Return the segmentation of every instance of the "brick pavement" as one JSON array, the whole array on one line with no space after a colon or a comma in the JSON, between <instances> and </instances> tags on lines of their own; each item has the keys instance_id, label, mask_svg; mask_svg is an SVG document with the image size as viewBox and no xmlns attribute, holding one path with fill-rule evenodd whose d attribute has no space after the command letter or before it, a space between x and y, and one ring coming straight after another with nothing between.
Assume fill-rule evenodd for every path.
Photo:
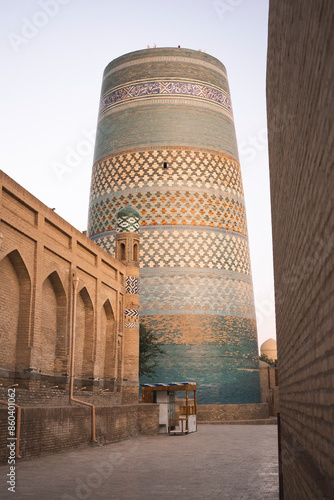
<instances>
[{"instance_id":1,"label":"brick pavement","mask_svg":"<svg viewBox=\"0 0 334 500\"><path fill-rule=\"evenodd\" d=\"M186 500L190 499L229 500L278 500L277 426L225 425L198 425L198 433L181 436L172 436L160 435L147 437L143 436L104 446L83 448L20 462L17 468L17 486L15 494L7 491L6 480L8 465L0 467L0 496L2 500L12 499L65 500Z\"/></svg>"}]
</instances>

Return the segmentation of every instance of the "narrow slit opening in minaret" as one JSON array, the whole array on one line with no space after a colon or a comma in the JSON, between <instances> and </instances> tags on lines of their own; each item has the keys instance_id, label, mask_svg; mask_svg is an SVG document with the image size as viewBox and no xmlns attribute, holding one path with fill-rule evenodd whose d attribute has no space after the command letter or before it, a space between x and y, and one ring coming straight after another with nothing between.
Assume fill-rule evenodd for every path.
<instances>
[{"instance_id":1,"label":"narrow slit opening in minaret","mask_svg":"<svg viewBox=\"0 0 334 500\"><path fill-rule=\"evenodd\" d=\"M165 169L167 169L167 162L164 162L163 167Z\"/></svg>"}]
</instances>

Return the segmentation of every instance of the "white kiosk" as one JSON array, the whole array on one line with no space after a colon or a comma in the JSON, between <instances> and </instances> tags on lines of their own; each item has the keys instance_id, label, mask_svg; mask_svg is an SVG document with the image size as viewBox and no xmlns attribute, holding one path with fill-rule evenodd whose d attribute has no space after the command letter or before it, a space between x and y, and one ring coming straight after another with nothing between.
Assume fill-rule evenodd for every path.
<instances>
[{"instance_id":1,"label":"white kiosk","mask_svg":"<svg viewBox=\"0 0 334 500\"><path fill-rule=\"evenodd\" d=\"M192 382L175 382L167 384L158 383L154 384L142 384L142 399L143 403L155 403L159 404L159 433L186 434L197 431L196 410L197 410L196 395L196 383ZM175 408L175 395L176 391L183 391L186 393L185 404L179 405L177 416ZM194 395L192 405L189 401L189 391L193 391Z\"/></svg>"}]
</instances>

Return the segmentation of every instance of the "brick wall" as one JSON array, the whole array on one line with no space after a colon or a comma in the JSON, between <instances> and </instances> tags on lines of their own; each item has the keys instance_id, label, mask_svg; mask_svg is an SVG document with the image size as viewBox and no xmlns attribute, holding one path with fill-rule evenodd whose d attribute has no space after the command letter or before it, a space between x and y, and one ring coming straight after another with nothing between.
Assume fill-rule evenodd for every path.
<instances>
[{"instance_id":1,"label":"brick wall","mask_svg":"<svg viewBox=\"0 0 334 500\"><path fill-rule=\"evenodd\" d=\"M269 365L261 360L259 363L260 367L260 379L261 395L261 399L263 403L267 403L269 408L269 414L272 416L276 416L279 411L279 398L278 377L278 368Z\"/></svg>"},{"instance_id":2,"label":"brick wall","mask_svg":"<svg viewBox=\"0 0 334 500\"><path fill-rule=\"evenodd\" d=\"M61 218L2 172L0 172L0 206L1 210L0 231L1 235L0 258L0 378L4 379L0 390L0 397L6 398L6 380L26 389L30 388L30 393L18 393L24 405L28 401L36 403L39 395L41 404L48 404L54 388L65 389L65 399L68 399L68 388L71 365L70 361L72 330L71 316L74 299L72 276L76 275L79 280L77 293L74 369L75 375L75 390L90 390L100 400L102 390L114 393L129 385L131 394L136 390L135 401L138 394L138 364L134 364L131 373L131 382L123 379L124 358L128 357L128 336L124 329L124 304L126 267Z\"/></svg>"},{"instance_id":3,"label":"brick wall","mask_svg":"<svg viewBox=\"0 0 334 500\"><path fill-rule=\"evenodd\" d=\"M334 4L331 0L270 0L267 81L268 125L274 260L280 403L282 430L282 451L284 498L288 500L312 500L333 498L334 484L334 389L334 337L333 333L334 287L333 264L334 248L333 183L333 68L334 34L333 30Z\"/></svg>"},{"instance_id":4,"label":"brick wall","mask_svg":"<svg viewBox=\"0 0 334 500\"><path fill-rule=\"evenodd\" d=\"M22 418L20 448L20 453L23 459L48 453L52 453L82 446L88 446L91 442L91 411L89 407L66 406L62 407L26 407L22 409ZM96 407L96 437L98 444L110 443L142 434L156 434L158 430L158 405L148 404L143 405L125 405L109 407ZM8 457L6 442L7 433L5 427L0 438L0 461L6 464ZM7 408L0 406L0 425L6 427Z\"/></svg>"},{"instance_id":5,"label":"brick wall","mask_svg":"<svg viewBox=\"0 0 334 500\"><path fill-rule=\"evenodd\" d=\"M217 404L201 405L197 405L197 418L198 422L205 421L217 421L238 420L242 420L265 419L269 417L268 405L263 403L256 404L237 404L221 405Z\"/></svg>"}]
</instances>

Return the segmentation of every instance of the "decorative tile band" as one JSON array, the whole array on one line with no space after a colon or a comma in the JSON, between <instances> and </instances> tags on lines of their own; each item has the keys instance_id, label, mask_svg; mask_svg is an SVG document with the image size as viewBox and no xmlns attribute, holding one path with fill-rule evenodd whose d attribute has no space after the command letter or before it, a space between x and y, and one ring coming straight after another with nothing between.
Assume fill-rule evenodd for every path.
<instances>
[{"instance_id":1,"label":"decorative tile band","mask_svg":"<svg viewBox=\"0 0 334 500\"><path fill-rule=\"evenodd\" d=\"M140 150L113 155L95 163L93 169L90 196L91 202L109 194L128 191L135 192L139 189L154 189L166 188L187 189L196 191L209 190L219 193L223 193L243 199L243 190L239 163L227 155L212 151L192 150L179 148L171 149L160 148L162 149ZM132 205L130 196L126 192L126 197ZM165 163L168 168L163 168Z\"/></svg>"},{"instance_id":2,"label":"decorative tile band","mask_svg":"<svg viewBox=\"0 0 334 500\"><path fill-rule=\"evenodd\" d=\"M217 346L224 346L223 354L245 357L250 358L258 363L256 323L254 319L239 316L219 315L214 316L210 315L177 314L173 315L167 313L159 315L141 315L141 320L157 334L158 340L164 344L185 345L202 345L213 344Z\"/></svg>"},{"instance_id":3,"label":"decorative tile band","mask_svg":"<svg viewBox=\"0 0 334 500\"><path fill-rule=\"evenodd\" d=\"M150 151L139 151L111 157L95 164L93 173L89 219L89 236L114 230L117 226L117 213L123 207L131 204L141 214L141 225L172 225L214 227L246 235L247 231L243 194L239 164L224 155L205 153L200 151L164 150L154 150ZM129 222L120 220L118 230ZM166 163L167 169L163 168Z\"/></svg>"},{"instance_id":4,"label":"decorative tile band","mask_svg":"<svg viewBox=\"0 0 334 500\"><path fill-rule=\"evenodd\" d=\"M139 218L117 218L118 206L125 206L128 200L135 206L142 218L141 227L150 226L171 226L178 225L194 227L198 226L222 229L245 235L247 234L246 218L244 202L231 196L213 193L184 191L171 189L152 192L138 192L127 196L121 193L104 197L95 203L90 204L90 223L89 230L90 236L108 231L114 231L117 227L117 232L126 231L139 232Z\"/></svg>"},{"instance_id":5,"label":"decorative tile band","mask_svg":"<svg viewBox=\"0 0 334 500\"><path fill-rule=\"evenodd\" d=\"M255 315L252 282L251 277L243 277L237 274L233 274L208 270L198 273L197 269L190 270L186 273L182 273L177 269L162 273L159 269L150 270L142 268L141 275L143 293L140 298L141 315L172 314L190 314L242 316L255 319Z\"/></svg>"},{"instance_id":6,"label":"decorative tile band","mask_svg":"<svg viewBox=\"0 0 334 500\"><path fill-rule=\"evenodd\" d=\"M232 115L232 108L231 101L227 93L223 90L204 83L185 81L168 81L170 80L158 81L153 80L149 81L133 82L130 86L129 84L112 89L102 96L100 106L100 116L114 106L125 102L151 97L157 98L161 96L165 97L170 95L174 96L176 95L183 98L187 97L189 98L212 102L222 107Z\"/></svg>"},{"instance_id":7,"label":"decorative tile band","mask_svg":"<svg viewBox=\"0 0 334 500\"><path fill-rule=\"evenodd\" d=\"M125 312L125 316L130 317L139 317L139 311L134 309L126 309Z\"/></svg>"},{"instance_id":8,"label":"decorative tile band","mask_svg":"<svg viewBox=\"0 0 334 500\"><path fill-rule=\"evenodd\" d=\"M138 277L130 276L126 276L126 293L129 294L138 294L139 292L139 279Z\"/></svg>"},{"instance_id":9,"label":"decorative tile band","mask_svg":"<svg viewBox=\"0 0 334 500\"><path fill-rule=\"evenodd\" d=\"M125 323L124 326L126 328L139 328L139 323Z\"/></svg>"},{"instance_id":10,"label":"decorative tile band","mask_svg":"<svg viewBox=\"0 0 334 500\"><path fill-rule=\"evenodd\" d=\"M169 229L161 226L152 230L141 229L141 249L140 268L183 268L223 270L251 276L248 242L246 238L238 235L228 234L218 231L201 230L177 228ZM114 253L114 246L115 236L110 234L93 240L109 253Z\"/></svg>"}]
</instances>

